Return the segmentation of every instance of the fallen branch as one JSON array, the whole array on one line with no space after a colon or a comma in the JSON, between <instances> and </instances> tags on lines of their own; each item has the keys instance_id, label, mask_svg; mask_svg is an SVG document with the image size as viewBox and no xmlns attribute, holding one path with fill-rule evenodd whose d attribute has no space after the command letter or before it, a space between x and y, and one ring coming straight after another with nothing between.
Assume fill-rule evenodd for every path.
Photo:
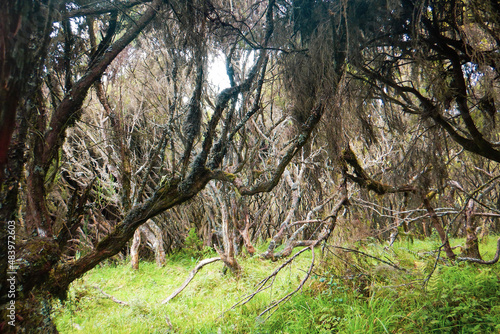
<instances>
[{"instance_id":1,"label":"fallen branch","mask_svg":"<svg viewBox=\"0 0 500 334\"><path fill-rule=\"evenodd\" d=\"M497 263L500 257L500 237L497 241L497 249L496 253L494 257L491 261L485 261L481 259L466 257L457 257L456 259L459 261L463 261L477 263L481 264L490 265Z\"/></svg>"},{"instance_id":2,"label":"fallen branch","mask_svg":"<svg viewBox=\"0 0 500 334\"><path fill-rule=\"evenodd\" d=\"M167 298L161 302L161 304L165 304L174 298L184 290L194 277L200 269L204 267L205 265L221 260L221 257L213 257L215 258L211 258L200 261L190 273L188 277L184 282L181 287L180 287L175 291Z\"/></svg>"},{"instance_id":3,"label":"fallen branch","mask_svg":"<svg viewBox=\"0 0 500 334\"><path fill-rule=\"evenodd\" d=\"M121 305L128 306L130 305L126 302L120 300L113 296L109 294L108 294L102 290L99 286L96 285L93 287L100 291L103 295L110 299L114 302L119 304Z\"/></svg>"},{"instance_id":4,"label":"fallen branch","mask_svg":"<svg viewBox=\"0 0 500 334\"><path fill-rule=\"evenodd\" d=\"M257 294L271 287L277 274L285 267L291 263L296 258L301 254L307 250L312 248L310 247L306 247L299 251L286 261L278 267L275 271L259 282L256 286L255 291L250 294L245 296L239 301L226 311L219 317L221 317L227 312L232 310L239 306L244 305L254 298ZM269 285L265 285L272 279L273 277L273 281Z\"/></svg>"},{"instance_id":5,"label":"fallen branch","mask_svg":"<svg viewBox=\"0 0 500 334\"><path fill-rule=\"evenodd\" d=\"M340 249L345 251L346 252L352 252L371 258L388 265L398 270L405 271L407 270L403 268L402 268L397 265L393 263L374 256L358 250L354 249L347 248L339 246L326 245L328 246L326 247Z\"/></svg>"},{"instance_id":6,"label":"fallen branch","mask_svg":"<svg viewBox=\"0 0 500 334\"><path fill-rule=\"evenodd\" d=\"M305 282L309 279L311 273L314 267L315 257L314 249L314 245L312 245L309 247L312 253L311 265L310 266L305 276L295 290L291 292L277 301L274 302L270 305L263 311L259 314L259 317L263 316L266 313L274 309L280 305L280 304L285 302L287 301L304 286Z\"/></svg>"}]
</instances>

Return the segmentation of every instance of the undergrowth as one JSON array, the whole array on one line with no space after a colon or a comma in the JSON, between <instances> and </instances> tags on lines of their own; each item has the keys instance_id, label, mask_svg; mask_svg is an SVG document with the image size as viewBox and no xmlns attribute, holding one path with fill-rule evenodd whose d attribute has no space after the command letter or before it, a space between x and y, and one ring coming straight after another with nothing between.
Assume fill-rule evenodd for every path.
<instances>
[{"instance_id":1,"label":"undergrowth","mask_svg":"<svg viewBox=\"0 0 500 334\"><path fill-rule=\"evenodd\" d=\"M283 262L272 263L256 257L238 258L244 271L240 278L222 274L222 264L217 262L204 267L181 294L164 306L159 303L180 286L198 260L190 254L178 254L169 258L164 268L158 268L152 263L141 263L140 270L132 270L128 264L102 266L93 270L72 285L68 300L63 304L55 304L54 315L60 333L500 333L500 276L499 265L485 266L463 263L454 264L441 260L436 263L435 243L416 240L412 243L405 241L397 243L390 249L374 242L359 243L353 247L357 252L328 246L321 257L317 248L315 268L306 285L286 303L263 315L258 316L271 302L279 299L295 289L304 277L311 260L311 252L306 252L278 274L271 287L256 295L250 302L230 310L231 306L253 291L256 284L268 275ZM492 258L496 239L491 238L480 246L485 258ZM118 299L127 302L128 306L117 304L100 292L95 286ZM453 246L464 240L453 240Z\"/></svg>"}]
</instances>

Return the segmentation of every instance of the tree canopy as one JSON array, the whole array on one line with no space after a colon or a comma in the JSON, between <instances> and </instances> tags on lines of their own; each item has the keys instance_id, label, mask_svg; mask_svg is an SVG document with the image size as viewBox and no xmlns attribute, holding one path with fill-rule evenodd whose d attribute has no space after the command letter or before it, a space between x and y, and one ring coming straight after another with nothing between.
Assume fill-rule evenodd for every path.
<instances>
[{"instance_id":1,"label":"tree canopy","mask_svg":"<svg viewBox=\"0 0 500 334\"><path fill-rule=\"evenodd\" d=\"M448 235L467 235L464 257L482 263L476 230L499 232L500 198L499 178L500 140L496 121L500 95L499 79L500 6L496 0L362 0L346 1L279 0L259 1L212 0L175 1L152 0L122 1L5 0L0 7L0 141L1 305L9 303L7 272L16 269L18 312L27 331L56 332L44 305L54 297L64 299L70 283L106 259L130 253L136 262L141 252L154 253L160 266L166 253L186 246L188 232L198 234L204 246L214 247L227 267L237 276L240 268L236 257L244 249L253 255L257 240L271 240L262 257L273 260L289 256L295 246L315 247L329 240L371 235L381 240L399 232L429 235L430 226L436 230L449 259L458 257L448 244ZM15 262L10 260L8 222L15 222ZM189 246L201 251L201 246L190 240Z\"/></svg>"}]
</instances>

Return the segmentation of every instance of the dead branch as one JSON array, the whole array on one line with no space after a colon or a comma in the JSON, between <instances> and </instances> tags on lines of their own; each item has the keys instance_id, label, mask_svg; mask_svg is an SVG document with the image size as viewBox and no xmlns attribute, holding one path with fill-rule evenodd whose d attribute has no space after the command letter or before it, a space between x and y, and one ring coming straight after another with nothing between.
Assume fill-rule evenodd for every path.
<instances>
[{"instance_id":1,"label":"dead branch","mask_svg":"<svg viewBox=\"0 0 500 334\"><path fill-rule=\"evenodd\" d=\"M302 164L300 170L293 181L289 171L285 170L283 174L285 179L290 187L292 191L292 202L291 206L288 211L287 215L285 219L280 226L280 230L275 235L272 239L267 249L261 256L266 259L274 259L274 250L281 244L284 237L285 237L284 233L289 229L291 222L295 215L296 211L299 206L302 196L302 187L300 186L302 181L305 168L305 164Z\"/></svg>"},{"instance_id":2,"label":"dead branch","mask_svg":"<svg viewBox=\"0 0 500 334\"><path fill-rule=\"evenodd\" d=\"M269 250L261 256L267 259L268 258L272 259L273 261L290 255L295 247L305 246L310 247L314 247L328 238L335 227L338 213L343 206L349 203L349 200L347 196L343 196L336 204L330 215L324 220L311 220L312 213L322 205L313 209L307 216L306 221L297 221L286 226L290 227L296 225L303 225L293 233L288 239L282 251L269 253ZM296 240L298 236L310 223L319 223L324 226L316 239L310 240ZM328 219L332 220L327 224ZM282 233L281 229L278 234Z\"/></svg>"},{"instance_id":3,"label":"dead branch","mask_svg":"<svg viewBox=\"0 0 500 334\"><path fill-rule=\"evenodd\" d=\"M497 263L500 257L500 237L497 241L497 250L493 259L489 261L487 261L480 259L468 257L457 257L456 259L459 261L463 261L476 263L490 265Z\"/></svg>"},{"instance_id":4,"label":"dead branch","mask_svg":"<svg viewBox=\"0 0 500 334\"><path fill-rule=\"evenodd\" d=\"M204 267L205 265L221 260L221 257L213 257L215 258L211 258L200 261L190 273L188 277L181 286L171 294L171 295L161 302L162 305L165 304L174 298L184 290L194 277L200 269Z\"/></svg>"},{"instance_id":5,"label":"dead branch","mask_svg":"<svg viewBox=\"0 0 500 334\"><path fill-rule=\"evenodd\" d=\"M112 300L112 301L121 305L127 306L131 306L126 302L122 301L111 295L103 291L99 286L95 285L94 288L100 291L103 295Z\"/></svg>"},{"instance_id":6,"label":"dead branch","mask_svg":"<svg viewBox=\"0 0 500 334\"><path fill-rule=\"evenodd\" d=\"M312 248L310 247L305 247L278 267L275 271L265 278L258 283L256 287L255 291L250 294L245 296L239 301L226 311L223 314L236 308L236 307L244 305L254 298L257 294L263 291L272 286L273 282L268 285L267 284L270 280L275 278L280 271L292 262L296 258L301 254L307 250Z\"/></svg>"},{"instance_id":7,"label":"dead branch","mask_svg":"<svg viewBox=\"0 0 500 334\"><path fill-rule=\"evenodd\" d=\"M359 162L356 155L351 148L349 144L343 151L342 158L345 163L353 167L355 176L346 172L346 176L361 187L375 192L380 195L384 195L389 193L410 192L416 192L416 188L410 185L406 185L394 187L380 182L376 180L372 179Z\"/></svg>"},{"instance_id":8,"label":"dead branch","mask_svg":"<svg viewBox=\"0 0 500 334\"><path fill-rule=\"evenodd\" d=\"M388 265L398 270L405 271L407 270L405 269L400 267L393 263L379 258L361 251L354 249L347 248L339 246L333 246L329 245L326 247L330 248L334 248L343 250L346 252L352 252L371 258Z\"/></svg>"},{"instance_id":9,"label":"dead branch","mask_svg":"<svg viewBox=\"0 0 500 334\"><path fill-rule=\"evenodd\" d=\"M263 315L279 306L280 304L285 302L287 301L304 286L305 283L309 278L314 266L315 256L314 249L314 245L309 246L311 247L307 247L310 249L312 253L312 257L310 266L305 276L295 290L291 292L277 301L274 302L263 311L259 314L259 317L263 316Z\"/></svg>"}]
</instances>

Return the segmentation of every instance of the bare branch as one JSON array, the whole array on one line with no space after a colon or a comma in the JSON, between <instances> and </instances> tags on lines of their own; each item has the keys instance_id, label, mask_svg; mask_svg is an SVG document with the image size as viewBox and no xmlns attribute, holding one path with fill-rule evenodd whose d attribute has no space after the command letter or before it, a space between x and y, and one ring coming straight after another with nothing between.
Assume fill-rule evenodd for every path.
<instances>
[{"instance_id":1,"label":"bare branch","mask_svg":"<svg viewBox=\"0 0 500 334\"><path fill-rule=\"evenodd\" d=\"M112 300L112 301L121 305L127 306L131 306L126 302L122 301L111 295L103 291L99 286L95 285L94 284L94 288L100 291L103 295Z\"/></svg>"},{"instance_id":2,"label":"bare branch","mask_svg":"<svg viewBox=\"0 0 500 334\"><path fill-rule=\"evenodd\" d=\"M171 295L161 302L161 304L165 304L167 303L174 298L183 291L192 280L199 270L203 268L205 265L221 260L221 257L213 257L215 258L211 258L200 261L190 273L188 277L180 287L171 294Z\"/></svg>"},{"instance_id":3,"label":"bare branch","mask_svg":"<svg viewBox=\"0 0 500 334\"><path fill-rule=\"evenodd\" d=\"M259 314L259 318L265 314L273 309L277 307L282 303L286 302L287 301L304 286L305 283L309 278L314 266L315 257L314 246L310 246L310 247L312 254L311 264L310 265L305 277L302 280L295 290L286 295L277 301L274 302L263 311Z\"/></svg>"},{"instance_id":4,"label":"bare branch","mask_svg":"<svg viewBox=\"0 0 500 334\"><path fill-rule=\"evenodd\" d=\"M139 5L152 2L154 0L137 0L133 1L112 2L104 1L100 3L93 3L89 5L83 6L81 8L75 9L63 14L63 19L65 19L84 16L97 15L108 13L118 10L122 11L133 7Z\"/></svg>"}]
</instances>

